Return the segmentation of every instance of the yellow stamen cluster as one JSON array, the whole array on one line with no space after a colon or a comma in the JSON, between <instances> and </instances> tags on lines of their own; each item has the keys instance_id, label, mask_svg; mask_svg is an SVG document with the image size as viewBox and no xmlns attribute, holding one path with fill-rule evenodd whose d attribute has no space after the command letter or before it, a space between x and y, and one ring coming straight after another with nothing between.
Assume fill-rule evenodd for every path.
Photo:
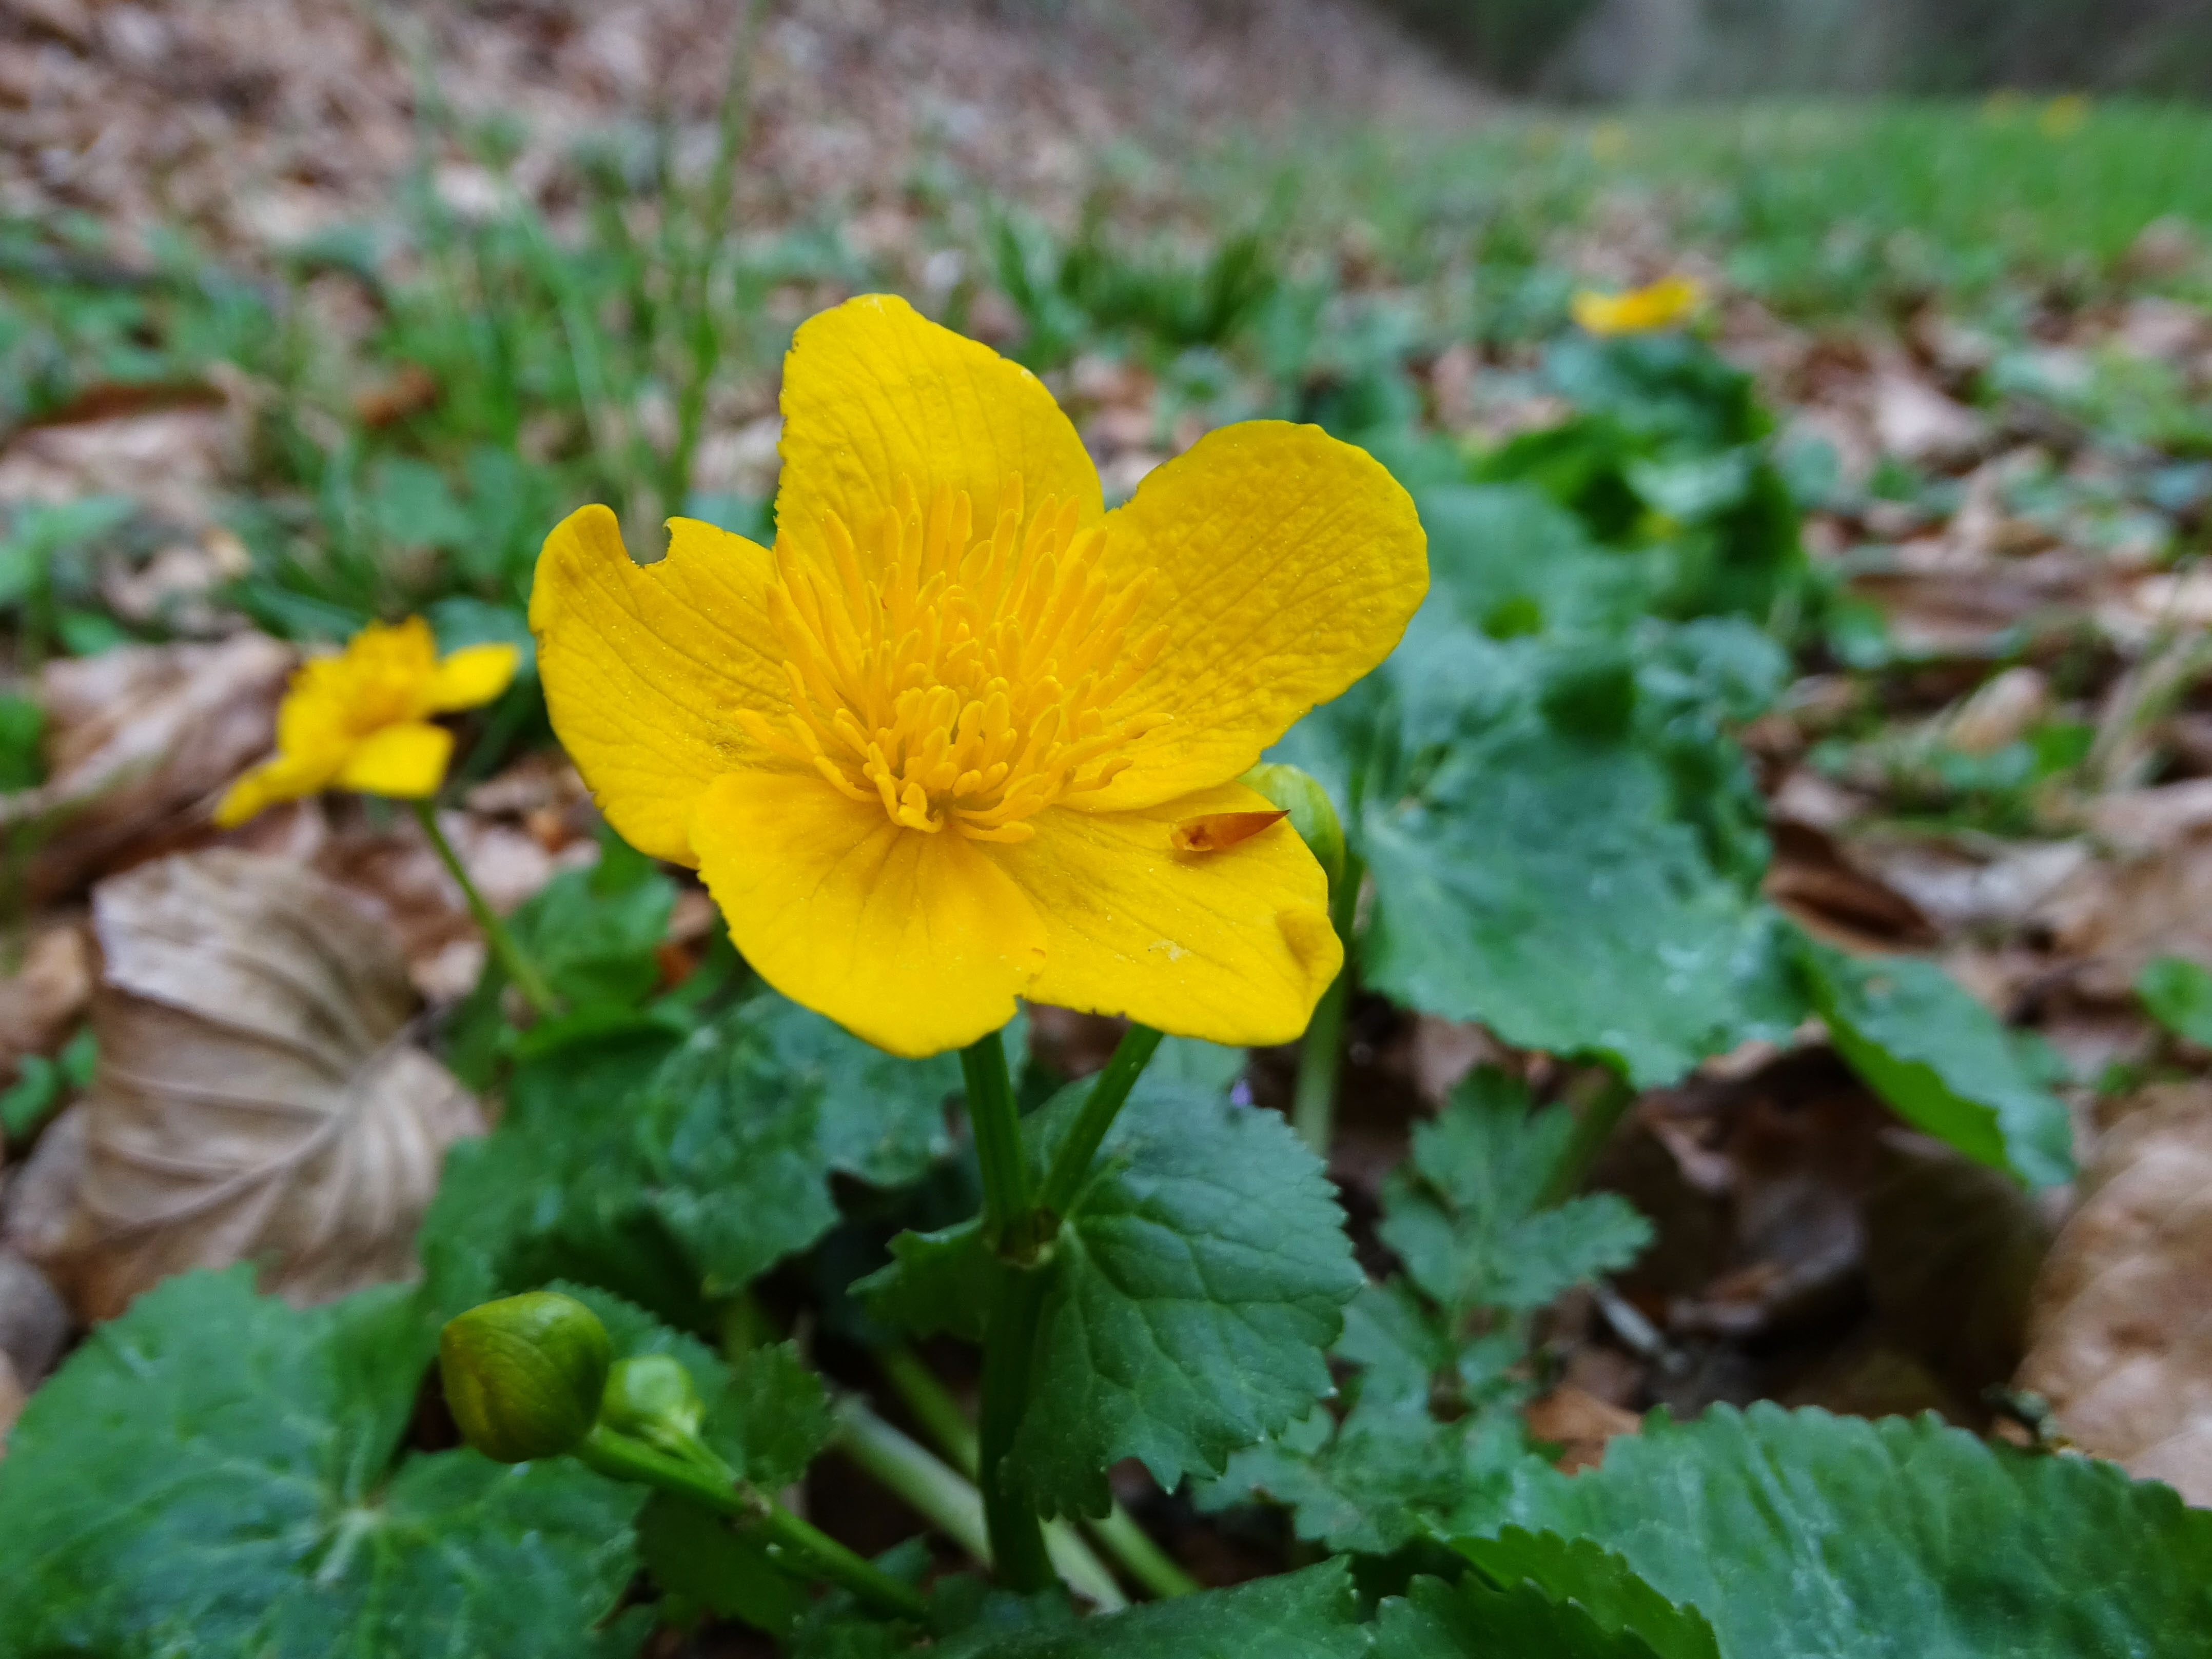
<instances>
[{"instance_id":1,"label":"yellow stamen cluster","mask_svg":"<svg viewBox=\"0 0 2212 1659\"><path fill-rule=\"evenodd\" d=\"M991 533L975 538L971 499L963 492L941 491L924 510L909 481L899 483L900 505L865 550L833 514L823 520L833 568L779 554L779 573L768 594L791 679L792 706L781 728L752 711L738 712L751 736L777 752L811 768L854 800L878 800L895 823L933 834L949 825L969 838L1012 843L1035 833L1027 819L1055 803L1102 789L1134 762L1130 749L1167 715L1115 713L1115 705L1157 658L1166 635L1163 626L1125 649L1124 636L1150 586L1150 573L1113 591L1097 570L1103 532L1078 529L1076 505L1047 498L1025 521L1019 478L1010 478Z\"/></svg>"}]
</instances>

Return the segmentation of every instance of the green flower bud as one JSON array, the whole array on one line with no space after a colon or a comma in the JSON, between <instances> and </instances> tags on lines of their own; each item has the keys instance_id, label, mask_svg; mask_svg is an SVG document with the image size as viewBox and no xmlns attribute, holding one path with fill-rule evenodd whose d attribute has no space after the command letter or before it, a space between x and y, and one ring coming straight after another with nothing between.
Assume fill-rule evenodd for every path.
<instances>
[{"instance_id":1,"label":"green flower bud","mask_svg":"<svg viewBox=\"0 0 2212 1659\"><path fill-rule=\"evenodd\" d=\"M631 1437L675 1456L697 1462L714 1457L698 1434L705 1413L688 1368L668 1354L645 1354L617 1362L608 1372L599 1411L599 1422L609 1431Z\"/></svg>"},{"instance_id":2,"label":"green flower bud","mask_svg":"<svg viewBox=\"0 0 2212 1659\"><path fill-rule=\"evenodd\" d=\"M1289 814L1290 823L1323 868L1333 892L1341 881L1345 869L1346 847L1341 824L1322 785L1302 769L1287 764L1262 763L1249 769L1239 781Z\"/></svg>"},{"instance_id":3,"label":"green flower bud","mask_svg":"<svg viewBox=\"0 0 2212 1659\"><path fill-rule=\"evenodd\" d=\"M611 1340L595 1313L574 1298L551 1292L532 1292L482 1304L447 1322L440 1337L440 1361L445 1395L453 1417L468 1443L495 1461L511 1463L556 1455L576 1447L594 1425L612 1358Z\"/></svg>"}]
</instances>

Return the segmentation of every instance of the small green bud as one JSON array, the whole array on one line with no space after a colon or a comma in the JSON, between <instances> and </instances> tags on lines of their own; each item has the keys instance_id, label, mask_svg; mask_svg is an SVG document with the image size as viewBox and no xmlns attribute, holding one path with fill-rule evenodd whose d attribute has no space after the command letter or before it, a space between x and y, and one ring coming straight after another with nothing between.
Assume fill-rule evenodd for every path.
<instances>
[{"instance_id":1,"label":"small green bud","mask_svg":"<svg viewBox=\"0 0 2212 1659\"><path fill-rule=\"evenodd\" d=\"M1249 769L1239 781L1289 814L1291 823L1325 871L1332 892L1341 881L1345 869L1346 847L1341 824L1325 789L1312 775L1292 765L1262 763Z\"/></svg>"},{"instance_id":2,"label":"small green bud","mask_svg":"<svg viewBox=\"0 0 2212 1659\"><path fill-rule=\"evenodd\" d=\"M688 1368L668 1354L645 1354L617 1362L608 1372L599 1411L599 1422L609 1431L631 1437L678 1457L697 1462L708 1450L698 1433L705 1413Z\"/></svg>"},{"instance_id":3,"label":"small green bud","mask_svg":"<svg viewBox=\"0 0 2212 1659\"><path fill-rule=\"evenodd\" d=\"M585 1304L563 1295L541 1291L482 1304L447 1322L440 1337L440 1364L448 1408L468 1444L495 1461L511 1463L556 1455L576 1447L594 1425L612 1358L611 1342L600 1320Z\"/></svg>"}]
</instances>

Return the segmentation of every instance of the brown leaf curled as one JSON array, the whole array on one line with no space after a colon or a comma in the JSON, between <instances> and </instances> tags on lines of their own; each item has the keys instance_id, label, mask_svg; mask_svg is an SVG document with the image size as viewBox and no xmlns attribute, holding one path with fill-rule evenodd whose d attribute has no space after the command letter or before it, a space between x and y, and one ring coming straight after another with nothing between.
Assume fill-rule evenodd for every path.
<instances>
[{"instance_id":1,"label":"brown leaf curled","mask_svg":"<svg viewBox=\"0 0 2212 1659\"><path fill-rule=\"evenodd\" d=\"M359 911L340 890L286 860L220 847L150 863L104 884L94 894L94 925L105 963L93 1006L100 1066L88 1095L43 1136L9 1217L12 1243L46 1268L87 1319L110 1317L160 1278L187 1268L251 1260L262 1265L265 1287L304 1304L411 1272L411 1234L434 1188L445 1146L483 1127L476 1102L409 1036L416 995L389 929Z\"/></svg>"},{"instance_id":2,"label":"brown leaf curled","mask_svg":"<svg viewBox=\"0 0 2212 1659\"><path fill-rule=\"evenodd\" d=\"M2194 1504L2212 1507L2212 1304L2205 1292L2212 1279L2212 1085L2200 1081L2148 1089L2138 1108L2106 1134L2085 1178L2086 1199L2058 1236L2037 1284L2030 1324L2031 1346L2018 1381L2051 1401L2066 1432L2086 1449L2118 1461L2139 1478L2163 1480Z\"/></svg>"}]
</instances>

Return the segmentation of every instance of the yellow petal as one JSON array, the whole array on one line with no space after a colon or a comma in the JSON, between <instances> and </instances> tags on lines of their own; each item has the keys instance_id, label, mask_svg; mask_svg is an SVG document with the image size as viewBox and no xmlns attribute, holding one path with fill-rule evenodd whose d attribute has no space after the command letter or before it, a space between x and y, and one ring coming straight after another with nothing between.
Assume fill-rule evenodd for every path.
<instances>
[{"instance_id":1,"label":"yellow petal","mask_svg":"<svg viewBox=\"0 0 2212 1659\"><path fill-rule=\"evenodd\" d=\"M443 712L473 708L492 701L505 690L514 678L520 655L517 647L506 643L487 643L460 648L438 662L429 681L428 712Z\"/></svg>"},{"instance_id":2,"label":"yellow petal","mask_svg":"<svg viewBox=\"0 0 2212 1659\"><path fill-rule=\"evenodd\" d=\"M900 298L878 295L859 297L811 319L798 329L785 366L781 406L785 423L780 447L784 465L777 501L778 542L808 557L826 558L821 515L834 511L868 551L874 528L899 504L899 481L909 480L925 507L943 487L967 491L980 534L994 524L1008 477L1017 474L1031 511L1048 495L1077 501L1080 523L1096 522L1103 508L1098 477L1077 432L1036 377L984 346L922 318Z\"/></svg>"},{"instance_id":3,"label":"yellow petal","mask_svg":"<svg viewBox=\"0 0 2212 1659\"><path fill-rule=\"evenodd\" d=\"M388 725L367 735L353 748L333 780L338 787L368 793L403 798L425 798L434 794L442 782L453 742L451 733L441 726L420 721Z\"/></svg>"},{"instance_id":4,"label":"yellow petal","mask_svg":"<svg viewBox=\"0 0 2212 1659\"><path fill-rule=\"evenodd\" d=\"M1327 878L1291 826L1281 822L1221 851L1180 854L1170 844L1175 825L1194 817L1270 810L1263 797L1231 783L1140 811L1100 814L1057 807L1038 816L1033 840L994 850L999 863L1047 922L1045 964L1026 993L1035 1001L1128 1017L1171 1033L1232 1045L1263 1045L1290 1042L1304 1031L1315 1005L1341 965L1341 948L1328 916Z\"/></svg>"},{"instance_id":5,"label":"yellow petal","mask_svg":"<svg viewBox=\"0 0 2212 1659\"><path fill-rule=\"evenodd\" d=\"M1164 627L1166 642L1154 663L1116 702L1117 717L1163 713L1170 718L1135 750L1136 763L1103 791L1081 798L1085 810L1111 811L1151 805L1237 776L1305 710L1337 695L1382 660L1395 645L1428 587L1425 538L1409 495L1377 461L1315 428L1267 421L1222 428L1147 476L1131 501L1109 515L1103 570L1111 586L1158 572L1127 635L1133 641Z\"/></svg>"},{"instance_id":6,"label":"yellow petal","mask_svg":"<svg viewBox=\"0 0 2212 1659\"><path fill-rule=\"evenodd\" d=\"M758 747L742 732L731 711L748 707L780 720L791 697L764 593L772 569L769 553L750 541L697 521L672 520L669 553L657 563L640 567L625 552L616 519L605 507L591 506L569 515L547 538L537 569L529 619L539 645L538 667L555 731L614 828L642 852L686 866L697 862L687 836L693 807L710 780L760 759Z\"/></svg>"},{"instance_id":7,"label":"yellow petal","mask_svg":"<svg viewBox=\"0 0 2212 1659\"><path fill-rule=\"evenodd\" d=\"M894 825L876 802L853 802L811 775L752 771L718 777L702 796L690 832L702 874L744 958L775 988L891 1053L915 1057L966 1044L1003 1025L1015 1012L1015 998L1037 967L1045 930L1028 902L980 846L949 830L932 835Z\"/></svg>"},{"instance_id":8,"label":"yellow petal","mask_svg":"<svg viewBox=\"0 0 2212 1659\"><path fill-rule=\"evenodd\" d=\"M228 829L246 822L270 805L311 794L329 784L343 761L343 754L333 752L328 755L280 754L256 766L234 781L217 803L212 818L217 828Z\"/></svg>"}]
</instances>

